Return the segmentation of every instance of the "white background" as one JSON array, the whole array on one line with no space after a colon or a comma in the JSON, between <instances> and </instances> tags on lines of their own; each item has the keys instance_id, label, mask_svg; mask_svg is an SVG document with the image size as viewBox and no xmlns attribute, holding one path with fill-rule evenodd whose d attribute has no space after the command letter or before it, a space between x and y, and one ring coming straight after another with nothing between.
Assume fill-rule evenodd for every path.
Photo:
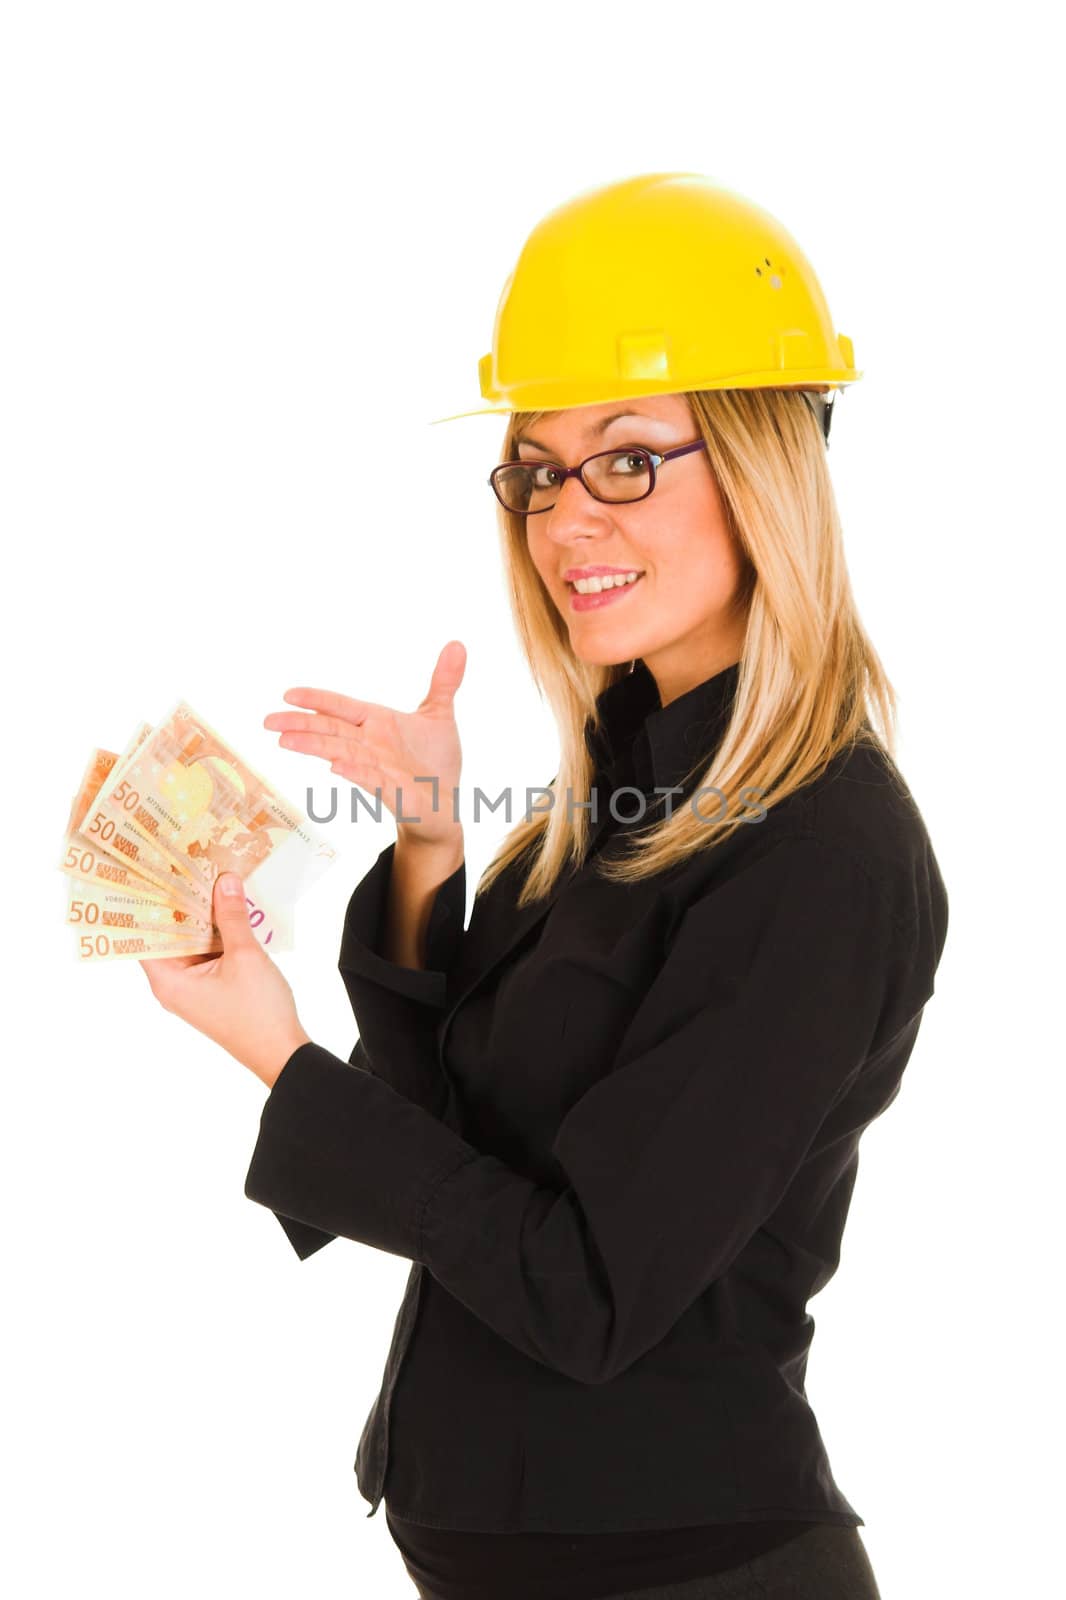
<instances>
[{"instance_id":1,"label":"white background","mask_svg":"<svg viewBox=\"0 0 1066 1600\"><path fill-rule=\"evenodd\" d=\"M801 241L865 376L838 403L829 453L860 611L901 697L900 762L931 832L952 903L948 946L900 1098L867 1134L838 1276L817 1299L808 1392L887 1600L1051 1592L1060 1568L1052 1528L1061 1504L1057 1190L1061 868L1054 771L1061 580L1061 128L1048 109L1061 90L1040 8L757 6L538 5L490 14L469 5L38 4L6 7L0 37L2 482L5 567L7 1064L3 1106L5 1588L25 1600L104 1589L111 1597L412 1595L382 1511L369 1522L351 1470L358 1435L377 1389L409 1263L343 1239L301 1264L272 1216L242 1195L265 1089L231 1058L157 1005L137 962L80 968L56 859L73 787L94 744L116 748L184 695L294 801L332 781L322 763L280 749L261 723L289 685L311 683L413 709L445 641L462 638L470 655L458 701L466 786L545 784L556 770L555 725L526 675L505 602L487 474L502 442L502 417L428 422L479 403L477 373L505 277L535 220L578 190L646 170L700 170L770 209ZM394 834L389 818L327 828L341 860L298 907L297 949L280 959L314 1039L346 1058L356 1033L335 963L347 896ZM493 817L467 829L469 893L505 828Z\"/></svg>"}]
</instances>

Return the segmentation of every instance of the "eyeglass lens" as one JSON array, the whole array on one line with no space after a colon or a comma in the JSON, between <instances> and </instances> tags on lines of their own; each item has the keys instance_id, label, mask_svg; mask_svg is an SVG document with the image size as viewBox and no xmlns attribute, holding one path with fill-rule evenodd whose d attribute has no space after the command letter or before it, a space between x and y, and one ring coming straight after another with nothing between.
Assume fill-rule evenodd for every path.
<instances>
[{"instance_id":1,"label":"eyeglass lens","mask_svg":"<svg viewBox=\"0 0 1066 1600\"><path fill-rule=\"evenodd\" d=\"M651 467L647 456L629 449L601 454L588 459L583 469L584 482L594 496L603 500L616 503L640 498L648 492L651 480ZM560 474L555 464L544 462L508 463L496 470L494 481L498 494L507 508L522 513L533 513L553 507L560 491Z\"/></svg>"}]
</instances>

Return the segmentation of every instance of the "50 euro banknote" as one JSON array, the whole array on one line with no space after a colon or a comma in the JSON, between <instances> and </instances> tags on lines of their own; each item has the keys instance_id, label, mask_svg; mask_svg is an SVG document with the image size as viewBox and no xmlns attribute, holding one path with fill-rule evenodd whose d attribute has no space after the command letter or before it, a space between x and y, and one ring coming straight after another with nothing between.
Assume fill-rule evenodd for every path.
<instances>
[{"instance_id":1,"label":"50 euro banknote","mask_svg":"<svg viewBox=\"0 0 1066 1600\"><path fill-rule=\"evenodd\" d=\"M127 890L102 889L90 883L71 884L68 897L67 922L76 932L76 954L79 960L96 962L181 955L222 954L223 941L215 923L184 923L174 908ZM273 953L293 948L291 908L267 909L246 893L249 922L259 941Z\"/></svg>"},{"instance_id":2,"label":"50 euro banknote","mask_svg":"<svg viewBox=\"0 0 1066 1600\"><path fill-rule=\"evenodd\" d=\"M77 932L75 952L79 960L95 962L220 952L224 946L209 909L177 889L175 876L166 888L140 875L124 857L110 855L107 843L81 832L87 825L95 836L100 830L86 822L92 800L121 757L100 747L91 756L72 804L59 865L70 877L66 920ZM259 941L273 953L293 948L292 910L286 906L272 907L245 893L250 925ZM144 722L126 750L141 742L152 726Z\"/></svg>"},{"instance_id":3,"label":"50 euro banknote","mask_svg":"<svg viewBox=\"0 0 1066 1600\"><path fill-rule=\"evenodd\" d=\"M73 801L60 865L75 881L69 889L67 921L77 930L78 959L98 961L179 954L220 953L223 946L210 908L214 878L223 870L238 871L245 883L249 920L258 940L273 951L292 948L292 903L335 861L334 847L182 699L157 726L142 722L120 755L100 748L93 752Z\"/></svg>"}]
</instances>

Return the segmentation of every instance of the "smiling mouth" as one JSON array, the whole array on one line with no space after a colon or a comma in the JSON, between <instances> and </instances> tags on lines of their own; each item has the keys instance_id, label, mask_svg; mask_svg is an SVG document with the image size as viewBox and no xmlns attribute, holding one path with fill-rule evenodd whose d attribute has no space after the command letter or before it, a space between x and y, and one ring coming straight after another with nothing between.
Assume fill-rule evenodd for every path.
<instances>
[{"instance_id":1,"label":"smiling mouth","mask_svg":"<svg viewBox=\"0 0 1066 1600\"><path fill-rule=\"evenodd\" d=\"M564 580L567 588L571 593L582 593L588 595L613 592L613 589L631 587L641 580L644 575L644 570L639 570L631 580L625 575L610 575L610 582L599 578L600 588L587 588L581 592L577 587L577 580ZM594 582L598 580L589 579L580 581ZM622 581L617 581L620 576Z\"/></svg>"}]
</instances>

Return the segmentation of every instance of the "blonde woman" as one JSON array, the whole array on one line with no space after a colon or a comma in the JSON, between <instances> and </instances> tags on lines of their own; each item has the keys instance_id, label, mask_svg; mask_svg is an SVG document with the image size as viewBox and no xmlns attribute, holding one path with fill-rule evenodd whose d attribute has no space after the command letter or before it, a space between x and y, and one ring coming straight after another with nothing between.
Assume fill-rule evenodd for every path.
<instances>
[{"instance_id":1,"label":"blonde woman","mask_svg":"<svg viewBox=\"0 0 1066 1600\"><path fill-rule=\"evenodd\" d=\"M213 985L194 982L193 963L151 963L159 997L255 1071L269 1088L245 1193L273 1210L301 1259L340 1236L413 1262L380 1392L364 1428L355 1464L360 1492L386 1519L422 1600L710 1600L714 1596L873 1600L879 1595L854 1508L836 1482L804 1382L813 1328L807 1302L835 1273L864 1130L897 1096L947 935L947 896L924 823L895 763L895 694L854 606L827 462L830 391L859 376L796 243L767 213L695 174L653 174L578 196L537 225L503 294L481 393L509 422L492 480L518 639L560 728L560 763L538 809L511 831L478 886L468 927L455 696L467 663L459 640L442 648L423 704L408 713L323 689L294 688L266 722L283 743L382 798L398 827L349 902L338 963L360 1030L348 1061L307 1037L286 983L216 886L225 947Z\"/></svg>"}]
</instances>

